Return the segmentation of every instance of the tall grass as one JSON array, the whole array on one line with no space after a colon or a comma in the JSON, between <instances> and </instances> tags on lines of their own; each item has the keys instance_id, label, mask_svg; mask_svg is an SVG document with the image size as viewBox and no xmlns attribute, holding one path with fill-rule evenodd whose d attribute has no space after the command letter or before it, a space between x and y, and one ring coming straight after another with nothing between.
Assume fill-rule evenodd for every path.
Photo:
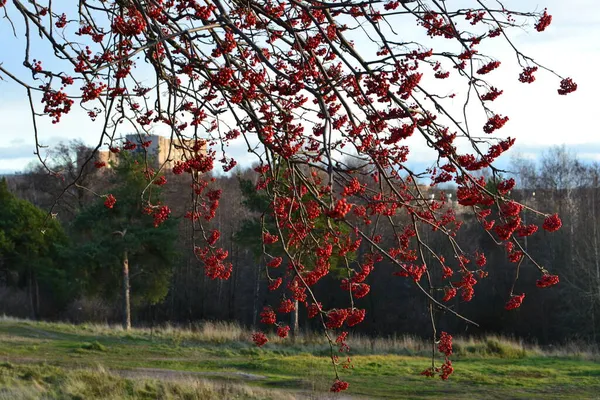
<instances>
[{"instance_id":1,"label":"tall grass","mask_svg":"<svg viewBox=\"0 0 600 400\"><path fill-rule=\"evenodd\" d=\"M67 399L126 399L186 399L211 400L234 399L270 399L293 400L299 398L292 394L279 390L273 390L231 382L219 382L188 378L170 381L140 378L125 378L100 367L93 369L72 369L68 370L48 365L15 365L3 362L0 366L0 400Z\"/></svg>"},{"instance_id":2,"label":"tall grass","mask_svg":"<svg viewBox=\"0 0 600 400\"><path fill-rule=\"evenodd\" d=\"M202 343L221 344L236 348L253 346L251 339L252 331L233 322L217 322L205 321L192 324L186 327L167 324L154 327L139 327L126 331L119 325L92 323L77 324L46 322L37 322L4 316L0 316L0 322L29 324L32 328L39 327L66 333L94 336L102 336L149 340L164 340L177 344L187 344ZM600 360L600 349L598 344L574 342L553 346L541 346L535 343L527 343L520 339L496 335L488 335L484 337L468 336L454 338L454 354L459 357L482 357L491 356L507 358L520 358L528 356L553 357L574 357L584 359ZM395 335L384 337L375 337L359 334L349 334L348 342L354 354L387 354L427 356L431 354L431 342L412 335ZM271 334L271 339L266 348L278 351L297 352L307 352L320 355L329 351L329 344L320 332L301 332L295 338L281 339Z\"/></svg>"}]
</instances>

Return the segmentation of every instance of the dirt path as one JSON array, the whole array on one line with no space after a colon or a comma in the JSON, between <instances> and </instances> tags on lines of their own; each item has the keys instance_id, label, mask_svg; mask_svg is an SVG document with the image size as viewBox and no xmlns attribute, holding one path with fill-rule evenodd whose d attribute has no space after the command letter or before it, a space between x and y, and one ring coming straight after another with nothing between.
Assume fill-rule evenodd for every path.
<instances>
[{"instance_id":1,"label":"dirt path","mask_svg":"<svg viewBox=\"0 0 600 400\"><path fill-rule=\"evenodd\" d=\"M128 370L112 370L112 372L126 378L143 378L163 380L173 380L206 379L208 380L218 378L225 379L229 378L238 379L242 381L255 381L268 378L265 376L238 371L206 372L199 372L152 368L137 368ZM278 389L294 394L298 400L362 400L359 398L350 396L346 394L316 393L290 389Z\"/></svg>"},{"instance_id":2,"label":"dirt path","mask_svg":"<svg viewBox=\"0 0 600 400\"><path fill-rule=\"evenodd\" d=\"M266 376L239 371L190 371L166 369L154 368L135 368L133 369L109 369L110 372L121 377L131 379L141 378L142 379L153 379L163 381L177 381L202 380L220 382L223 384L236 384L230 381L236 381L240 384L267 379ZM280 390L291 394L298 400L364 400L364 398L354 396L350 396L342 393L338 394L306 391L301 389L277 388ZM44 362L48 360L38 358L20 357L0 357L0 359L4 359L13 363L25 364L38 363Z\"/></svg>"},{"instance_id":3,"label":"dirt path","mask_svg":"<svg viewBox=\"0 0 600 400\"><path fill-rule=\"evenodd\" d=\"M28 331L34 334L33 337L39 338L54 339L61 339L64 337L63 336L41 329L29 326L22 326L23 329Z\"/></svg>"},{"instance_id":4,"label":"dirt path","mask_svg":"<svg viewBox=\"0 0 600 400\"><path fill-rule=\"evenodd\" d=\"M230 378L251 381L266 379L266 376L237 371L224 371L220 372L214 371L199 372L152 368L134 368L136 369L124 370L111 370L115 373L127 378L147 378L163 380L178 380L194 378L200 378L204 377L211 378Z\"/></svg>"}]
</instances>

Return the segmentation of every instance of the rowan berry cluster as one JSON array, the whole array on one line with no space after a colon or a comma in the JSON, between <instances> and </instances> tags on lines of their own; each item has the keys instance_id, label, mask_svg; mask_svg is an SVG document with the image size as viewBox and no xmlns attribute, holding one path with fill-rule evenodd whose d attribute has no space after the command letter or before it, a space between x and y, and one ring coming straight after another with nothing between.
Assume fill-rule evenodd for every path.
<instances>
[{"instance_id":1,"label":"rowan berry cluster","mask_svg":"<svg viewBox=\"0 0 600 400\"><path fill-rule=\"evenodd\" d=\"M153 220L154 227L158 227L159 226L166 221L171 213L171 211L169 207L165 205L164 206L160 206L156 208L152 208L151 214L153 217L154 222Z\"/></svg>"},{"instance_id":2,"label":"rowan berry cluster","mask_svg":"<svg viewBox=\"0 0 600 400\"><path fill-rule=\"evenodd\" d=\"M106 196L106 199L104 203L105 207L109 209L112 209L116 203L116 198L111 194L110 194Z\"/></svg>"},{"instance_id":3,"label":"rowan berry cluster","mask_svg":"<svg viewBox=\"0 0 600 400\"><path fill-rule=\"evenodd\" d=\"M452 340L452 336L445 332L441 332L440 338L438 344L438 351L443 354L445 359L443 364L439 367L431 367L421 372L421 376L422 375L429 377L434 377L437 373L442 380L447 380L454 371L451 360L448 358L453 354Z\"/></svg>"},{"instance_id":4,"label":"rowan berry cluster","mask_svg":"<svg viewBox=\"0 0 600 400\"><path fill-rule=\"evenodd\" d=\"M143 15L134 7L130 7L126 9L126 17L124 18L120 16L115 17L112 27L113 32L125 36L135 36L141 34L146 28L146 22Z\"/></svg>"},{"instance_id":5,"label":"rowan berry cluster","mask_svg":"<svg viewBox=\"0 0 600 400\"><path fill-rule=\"evenodd\" d=\"M501 62L499 61L492 61L488 63L479 68L477 71L478 74L483 75L487 74L496 69L500 66Z\"/></svg>"},{"instance_id":6,"label":"rowan berry cluster","mask_svg":"<svg viewBox=\"0 0 600 400\"><path fill-rule=\"evenodd\" d=\"M271 325L276 323L276 315L274 311L269 307L264 307L263 311L260 314L261 319L260 322L266 324L271 324Z\"/></svg>"},{"instance_id":7,"label":"rowan berry cluster","mask_svg":"<svg viewBox=\"0 0 600 400\"><path fill-rule=\"evenodd\" d=\"M556 275L544 274L541 279L536 281L536 286L540 288L546 288L555 285L560 282L559 281L559 277Z\"/></svg>"},{"instance_id":8,"label":"rowan berry cluster","mask_svg":"<svg viewBox=\"0 0 600 400\"><path fill-rule=\"evenodd\" d=\"M512 310L520 307L525 297L525 293L520 295L513 295L506 304L505 307L506 310Z\"/></svg>"},{"instance_id":9,"label":"rowan berry cluster","mask_svg":"<svg viewBox=\"0 0 600 400\"><path fill-rule=\"evenodd\" d=\"M284 326L278 326L277 329L277 335L281 338L285 338L288 336L290 329L290 327L286 325L282 325Z\"/></svg>"},{"instance_id":10,"label":"rowan berry cluster","mask_svg":"<svg viewBox=\"0 0 600 400\"><path fill-rule=\"evenodd\" d=\"M577 90L577 84L570 78L566 78L560 81L560 87L558 90L558 94L563 95L573 92Z\"/></svg>"},{"instance_id":11,"label":"rowan berry cluster","mask_svg":"<svg viewBox=\"0 0 600 400\"><path fill-rule=\"evenodd\" d=\"M267 337L264 333L260 332L259 332L252 334L252 339L254 342L258 347L262 347L264 345L268 342L268 338Z\"/></svg>"},{"instance_id":12,"label":"rowan berry cluster","mask_svg":"<svg viewBox=\"0 0 600 400\"><path fill-rule=\"evenodd\" d=\"M546 231L552 232L556 231L561 228L562 224L562 222L557 214L555 214L548 216L544 221L543 226L542 224L543 229L548 230Z\"/></svg>"},{"instance_id":13,"label":"rowan berry cluster","mask_svg":"<svg viewBox=\"0 0 600 400\"><path fill-rule=\"evenodd\" d=\"M534 78L533 73L537 71L539 67L535 66L533 67L527 67L523 69L519 76L519 81L525 83L531 83L535 81L535 76Z\"/></svg>"},{"instance_id":14,"label":"rowan berry cluster","mask_svg":"<svg viewBox=\"0 0 600 400\"><path fill-rule=\"evenodd\" d=\"M545 9L543 14L540 18L538 22L536 23L535 27L538 32L542 32L551 24L552 20L552 16L548 14L546 9Z\"/></svg>"},{"instance_id":15,"label":"rowan berry cluster","mask_svg":"<svg viewBox=\"0 0 600 400\"><path fill-rule=\"evenodd\" d=\"M349 386L348 382L342 381L338 379L339 380L336 380L330 389L331 392L339 392L347 390Z\"/></svg>"},{"instance_id":16,"label":"rowan berry cluster","mask_svg":"<svg viewBox=\"0 0 600 400\"><path fill-rule=\"evenodd\" d=\"M351 211L352 205L353 204L348 203L346 199L342 199L338 200L334 208L327 213L328 216L334 219L340 219L344 218L347 213Z\"/></svg>"},{"instance_id":17,"label":"rowan berry cluster","mask_svg":"<svg viewBox=\"0 0 600 400\"><path fill-rule=\"evenodd\" d=\"M503 117L497 114L487 120L489 121L484 125L483 130L486 133L490 134L504 126L509 119L509 117L505 116Z\"/></svg>"},{"instance_id":18,"label":"rowan berry cluster","mask_svg":"<svg viewBox=\"0 0 600 400\"><path fill-rule=\"evenodd\" d=\"M43 96L41 101L46 104L44 108L44 113L53 118L52 121L53 124L59 123L61 118L63 114L68 114L71 110L71 108L74 103L74 101L68 97L66 93L61 90L57 91L54 91L47 87L43 86L42 87L44 90Z\"/></svg>"}]
</instances>

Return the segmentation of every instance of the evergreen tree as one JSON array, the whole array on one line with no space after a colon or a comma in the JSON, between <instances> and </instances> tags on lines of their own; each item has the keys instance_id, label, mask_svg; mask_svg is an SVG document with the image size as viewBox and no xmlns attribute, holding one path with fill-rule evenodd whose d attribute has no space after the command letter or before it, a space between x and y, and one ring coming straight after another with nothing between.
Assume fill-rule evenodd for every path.
<instances>
[{"instance_id":1,"label":"evergreen tree","mask_svg":"<svg viewBox=\"0 0 600 400\"><path fill-rule=\"evenodd\" d=\"M52 299L61 307L72 296L76 287L70 270L71 264L67 256L68 238L60 224L48 214L27 201L19 199L9 191L6 180L2 179L0 183L0 272L5 285L22 288L27 288L29 297L31 318L35 319L39 318L40 310L40 290L52 293Z\"/></svg>"},{"instance_id":2,"label":"evergreen tree","mask_svg":"<svg viewBox=\"0 0 600 400\"><path fill-rule=\"evenodd\" d=\"M98 294L110 298L115 296L114 288L121 284L122 288L123 325L126 330L131 327L131 304L149 303L156 304L165 298L168 292L172 270L177 258L175 247L177 236L177 219L169 218L170 210L160 203L160 184L165 178L156 178L153 171L140 160L131 155L122 154L117 165L106 173L112 173L110 193L81 212L76 218L73 225L74 231L78 236L80 259L85 267L88 293Z\"/></svg>"}]
</instances>

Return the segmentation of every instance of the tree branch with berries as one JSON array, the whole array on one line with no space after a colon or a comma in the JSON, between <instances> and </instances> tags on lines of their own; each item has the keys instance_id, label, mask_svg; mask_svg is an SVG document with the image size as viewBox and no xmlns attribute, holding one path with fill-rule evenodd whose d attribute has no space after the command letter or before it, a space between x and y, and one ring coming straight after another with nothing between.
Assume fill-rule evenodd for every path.
<instances>
[{"instance_id":1,"label":"tree branch with berries","mask_svg":"<svg viewBox=\"0 0 600 400\"><path fill-rule=\"evenodd\" d=\"M509 198L515 180L502 178L494 162L515 144L514 138L495 137L511 119L493 106L497 98L508 94L490 82L502 73L504 63L516 62L523 71L513 79L530 85L539 73L556 77L558 96L576 91L576 83L520 51L512 40L513 33L524 27L542 33L553 21L548 11L508 10L498 1L472 0L468 9L438 0L378 0L286 1L260 0L81 0L75 5L64 2L0 0L0 14L19 40L23 67L11 71L0 61L0 79L21 86L28 99L38 155L44 163L38 120L47 119L58 125L76 108L84 110L90 119L102 121L94 151L106 145L114 152L135 150L139 145L119 139L132 131L142 139L152 132L164 132L186 149L167 172L187 177L194 203L185 215L194 228L194 252L210 279L228 279L232 269L227 250L219 246L219 232L206 228L218 211L221 193L208 174L216 169L231 170L238 163L229 150L234 143L243 143L256 160L256 189L266 196L270 206L263 212L275 228L262 236L267 272L284 265L286 272L269 279L283 300L279 307L265 309L261 318L270 324L289 309L287 300L299 301L312 317L319 317L332 349L331 357L335 372L332 392L348 389L338 367L351 361L340 361L336 349L347 351L346 330L366 318L359 301L371 291L365 279L385 258L397 267L392 279L407 279L417 286L428 303L432 324L432 365L422 374L447 379L451 373L452 335L436 331L435 313L449 313L470 321L446 305L457 294L466 302L476 298L476 283L487 276L485 254L463 251L459 220L447 196L432 200L427 190L451 181L456 187L458 205L468 208L515 264L515 284L520 268L537 268L541 274L536 286L543 288L559 283L550 266L539 265L521 244L522 238L535 234L538 226L525 224L521 216L525 209L544 216L543 230L559 230L562 221L550 210L536 211ZM347 307L326 309L313 289L319 280L331 274L331 260L341 265L340 290L347 292ZM417 141L433 150L438 160L427 171L413 171L409 166L412 145ZM141 195L157 226L170 217L167 205L154 208L151 189ZM425 231L443 232L452 252L440 255L427 242ZM482 50L502 41L514 52L515 60L502 60ZM526 298L514 289L507 296L506 309L517 309ZM497 181L492 191L478 172L488 169ZM119 197L102 193L109 211L119 206ZM147 175L147 185L169 183L157 173ZM257 331L253 340L260 346L268 342L267 334ZM278 242L281 256L274 257L266 250ZM436 350L444 355L443 364L436 364ZM475 127L472 120L483 117L485 124ZM52 51L37 56L40 45ZM288 336L284 324L276 334ZM95 162L93 153L81 165ZM349 257L360 248L360 258Z\"/></svg>"}]
</instances>

